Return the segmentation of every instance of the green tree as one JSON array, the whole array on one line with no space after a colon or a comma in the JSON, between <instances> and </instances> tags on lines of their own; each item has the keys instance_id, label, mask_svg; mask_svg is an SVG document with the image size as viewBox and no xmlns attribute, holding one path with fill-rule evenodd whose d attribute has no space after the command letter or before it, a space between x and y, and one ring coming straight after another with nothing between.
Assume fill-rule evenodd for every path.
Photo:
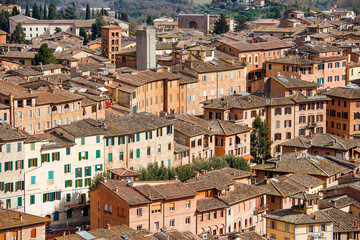
<instances>
[{"instance_id":1,"label":"green tree","mask_svg":"<svg viewBox=\"0 0 360 240\"><path fill-rule=\"evenodd\" d=\"M79 35L84 38L83 43L84 46L87 45L88 41L89 43L88 35L85 29L86 28L81 27L83 28L80 28L80 30Z\"/></svg>"},{"instance_id":2,"label":"green tree","mask_svg":"<svg viewBox=\"0 0 360 240\"><path fill-rule=\"evenodd\" d=\"M235 27L235 31L238 32L240 31L248 28L248 25L246 23L246 17L244 16L240 16Z\"/></svg>"},{"instance_id":3,"label":"green tree","mask_svg":"<svg viewBox=\"0 0 360 240\"><path fill-rule=\"evenodd\" d=\"M9 32L9 21L10 13L8 11L2 10L1 9L0 16L0 29L4 31Z\"/></svg>"},{"instance_id":4,"label":"green tree","mask_svg":"<svg viewBox=\"0 0 360 240\"><path fill-rule=\"evenodd\" d=\"M146 21L147 25L150 25L148 26L153 25L154 25L154 17L152 15L148 15Z\"/></svg>"},{"instance_id":5,"label":"green tree","mask_svg":"<svg viewBox=\"0 0 360 240\"><path fill-rule=\"evenodd\" d=\"M89 186L89 190L91 190L96 188L101 185L99 184L102 182L103 182L105 177L109 179L110 179L111 175L110 177L110 172L106 171L100 173L98 173L94 176L92 180L90 185Z\"/></svg>"},{"instance_id":6,"label":"green tree","mask_svg":"<svg viewBox=\"0 0 360 240\"><path fill-rule=\"evenodd\" d=\"M62 30L60 27L56 27L55 29L55 33L59 33L63 31Z\"/></svg>"},{"instance_id":7,"label":"green tree","mask_svg":"<svg viewBox=\"0 0 360 240\"><path fill-rule=\"evenodd\" d=\"M78 17L76 9L75 2L72 3L72 4L68 6L65 10L64 17L63 15L64 19L77 19Z\"/></svg>"},{"instance_id":8,"label":"green tree","mask_svg":"<svg viewBox=\"0 0 360 240\"><path fill-rule=\"evenodd\" d=\"M50 64L54 64L57 63L56 59L53 55L51 51L46 43L45 43L41 45L39 50L37 54L35 56L35 61L36 65L39 65L41 63L44 65Z\"/></svg>"},{"instance_id":9,"label":"green tree","mask_svg":"<svg viewBox=\"0 0 360 240\"><path fill-rule=\"evenodd\" d=\"M271 158L270 152L271 142L269 138L269 136L270 132L267 124L266 121L262 121L260 117L258 115L254 120L252 126L253 129L250 135L251 145L250 152L254 159L253 161L257 163L261 163L267 159Z\"/></svg>"},{"instance_id":10,"label":"green tree","mask_svg":"<svg viewBox=\"0 0 360 240\"><path fill-rule=\"evenodd\" d=\"M85 19L87 20L91 19L91 12L89 4L87 4L86 7L86 12Z\"/></svg>"},{"instance_id":11,"label":"green tree","mask_svg":"<svg viewBox=\"0 0 360 240\"><path fill-rule=\"evenodd\" d=\"M120 16L120 20L127 22L129 22L129 17L127 13L125 12L121 12Z\"/></svg>"},{"instance_id":12,"label":"green tree","mask_svg":"<svg viewBox=\"0 0 360 240\"><path fill-rule=\"evenodd\" d=\"M43 15L43 19L47 19L48 18L47 13L47 9L46 4L44 4Z\"/></svg>"},{"instance_id":13,"label":"green tree","mask_svg":"<svg viewBox=\"0 0 360 240\"><path fill-rule=\"evenodd\" d=\"M43 19L43 9L41 3L39 6L39 19Z\"/></svg>"},{"instance_id":14,"label":"green tree","mask_svg":"<svg viewBox=\"0 0 360 240\"><path fill-rule=\"evenodd\" d=\"M96 10L92 9L92 14L91 19L93 19L97 16L95 16L95 11Z\"/></svg>"},{"instance_id":15,"label":"green tree","mask_svg":"<svg viewBox=\"0 0 360 240\"><path fill-rule=\"evenodd\" d=\"M12 16L19 15L20 13L17 7L13 7L12 12Z\"/></svg>"},{"instance_id":16,"label":"green tree","mask_svg":"<svg viewBox=\"0 0 360 240\"><path fill-rule=\"evenodd\" d=\"M57 11L56 7L54 3L51 3L49 6L48 19L57 19Z\"/></svg>"},{"instance_id":17,"label":"green tree","mask_svg":"<svg viewBox=\"0 0 360 240\"><path fill-rule=\"evenodd\" d=\"M26 5L25 16L29 16L30 18L30 12L29 7L30 6Z\"/></svg>"},{"instance_id":18,"label":"green tree","mask_svg":"<svg viewBox=\"0 0 360 240\"><path fill-rule=\"evenodd\" d=\"M33 5L32 12L32 17L36 19L40 19L40 14L38 5L36 3Z\"/></svg>"},{"instance_id":19,"label":"green tree","mask_svg":"<svg viewBox=\"0 0 360 240\"><path fill-rule=\"evenodd\" d=\"M20 22L16 27L14 31L11 35L11 41L12 43L23 44L25 43L25 40L26 34L25 34L22 26Z\"/></svg>"},{"instance_id":20,"label":"green tree","mask_svg":"<svg viewBox=\"0 0 360 240\"><path fill-rule=\"evenodd\" d=\"M227 22L224 14L221 14L219 19L215 21L213 32L216 34L221 34L226 33L228 32L230 28Z\"/></svg>"},{"instance_id":21,"label":"green tree","mask_svg":"<svg viewBox=\"0 0 360 240\"><path fill-rule=\"evenodd\" d=\"M101 14L100 13L95 22L95 23L92 24L92 40L94 40L101 37L101 28L102 26L106 26L107 25Z\"/></svg>"}]
</instances>

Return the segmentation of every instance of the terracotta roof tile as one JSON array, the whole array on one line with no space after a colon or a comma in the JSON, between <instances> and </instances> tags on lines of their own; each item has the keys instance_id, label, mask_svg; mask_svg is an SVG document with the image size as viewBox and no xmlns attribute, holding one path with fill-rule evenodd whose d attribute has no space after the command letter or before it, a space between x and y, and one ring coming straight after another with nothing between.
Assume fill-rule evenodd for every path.
<instances>
[{"instance_id":1,"label":"terracotta roof tile","mask_svg":"<svg viewBox=\"0 0 360 240\"><path fill-rule=\"evenodd\" d=\"M25 213L21 213L13 210L0 208L0 230L4 230L14 228L24 227L39 224L44 224L51 221L51 219L40 217L33 215ZM22 216L22 221L20 221L20 213Z\"/></svg>"}]
</instances>

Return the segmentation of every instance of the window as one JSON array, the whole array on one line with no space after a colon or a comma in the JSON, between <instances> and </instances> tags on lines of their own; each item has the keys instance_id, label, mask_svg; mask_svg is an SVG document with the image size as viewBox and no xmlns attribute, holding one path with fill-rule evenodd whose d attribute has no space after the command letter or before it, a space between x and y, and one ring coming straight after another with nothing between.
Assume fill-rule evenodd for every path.
<instances>
[{"instance_id":1,"label":"window","mask_svg":"<svg viewBox=\"0 0 360 240\"><path fill-rule=\"evenodd\" d=\"M174 227L175 225L175 220L173 219L171 219L169 225L171 226L169 227Z\"/></svg>"},{"instance_id":2,"label":"window","mask_svg":"<svg viewBox=\"0 0 360 240\"><path fill-rule=\"evenodd\" d=\"M155 222L154 225L154 230L159 230L159 222Z\"/></svg>"},{"instance_id":3,"label":"window","mask_svg":"<svg viewBox=\"0 0 360 240\"><path fill-rule=\"evenodd\" d=\"M276 108L275 111L275 116L281 115L281 108Z\"/></svg>"},{"instance_id":4,"label":"window","mask_svg":"<svg viewBox=\"0 0 360 240\"><path fill-rule=\"evenodd\" d=\"M57 191L59 192L55 192L45 193L43 195L43 202L51 202L56 200L60 200L61 198L61 192Z\"/></svg>"},{"instance_id":5,"label":"window","mask_svg":"<svg viewBox=\"0 0 360 240\"><path fill-rule=\"evenodd\" d=\"M325 232L327 229L327 225L325 224L321 224L320 227L321 232Z\"/></svg>"},{"instance_id":6,"label":"window","mask_svg":"<svg viewBox=\"0 0 360 240\"><path fill-rule=\"evenodd\" d=\"M67 219L73 218L72 217L72 209L68 209L67 212Z\"/></svg>"},{"instance_id":7,"label":"window","mask_svg":"<svg viewBox=\"0 0 360 240\"><path fill-rule=\"evenodd\" d=\"M70 187L72 187L72 180L66 180L65 183L65 188Z\"/></svg>"},{"instance_id":8,"label":"window","mask_svg":"<svg viewBox=\"0 0 360 240\"><path fill-rule=\"evenodd\" d=\"M100 171L104 170L103 169L103 165L102 164L99 164L95 165L95 172Z\"/></svg>"},{"instance_id":9,"label":"window","mask_svg":"<svg viewBox=\"0 0 360 240\"><path fill-rule=\"evenodd\" d=\"M54 178L54 171L48 171L48 180L53 180Z\"/></svg>"},{"instance_id":10,"label":"window","mask_svg":"<svg viewBox=\"0 0 360 240\"><path fill-rule=\"evenodd\" d=\"M190 217L186 217L185 222L186 225L189 225L190 223Z\"/></svg>"},{"instance_id":11,"label":"window","mask_svg":"<svg viewBox=\"0 0 360 240\"><path fill-rule=\"evenodd\" d=\"M71 153L71 149L72 148L68 147L66 149L66 155L70 155Z\"/></svg>"},{"instance_id":12,"label":"window","mask_svg":"<svg viewBox=\"0 0 360 240\"><path fill-rule=\"evenodd\" d=\"M138 208L137 211L137 216L142 216L142 208Z\"/></svg>"},{"instance_id":13,"label":"window","mask_svg":"<svg viewBox=\"0 0 360 240\"><path fill-rule=\"evenodd\" d=\"M64 167L64 173L70 173L71 171L71 164L65 164Z\"/></svg>"},{"instance_id":14,"label":"window","mask_svg":"<svg viewBox=\"0 0 360 240\"><path fill-rule=\"evenodd\" d=\"M276 225L277 225L275 221L270 221L270 228L272 229L276 229Z\"/></svg>"},{"instance_id":15,"label":"window","mask_svg":"<svg viewBox=\"0 0 360 240\"><path fill-rule=\"evenodd\" d=\"M190 209L190 201L186 201L185 204L186 209Z\"/></svg>"},{"instance_id":16,"label":"window","mask_svg":"<svg viewBox=\"0 0 360 240\"><path fill-rule=\"evenodd\" d=\"M289 232L289 224L286 223L285 226L285 232Z\"/></svg>"},{"instance_id":17,"label":"window","mask_svg":"<svg viewBox=\"0 0 360 240\"><path fill-rule=\"evenodd\" d=\"M84 172L85 178L87 176L91 176L91 166L88 166L84 168Z\"/></svg>"},{"instance_id":18,"label":"window","mask_svg":"<svg viewBox=\"0 0 360 240\"><path fill-rule=\"evenodd\" d=\"M48 153L46 154L42 154L42 163L46 162L50 162L50 154Z\"/></svg>"},{"instance_id":19,"label":"window","mask_svg":"<svg viewBox=\"0 0 360 240\"><path fill-rule=\"evenodd\" d=\"M328 67L329 69L333 68L333 63L328 63Z\"/></svg>"},{"instance_id":20,"label":"window","mask_svg":"<svg viewBox=\"0 0 360 240\"><path fill-rule=\"evenodd\" d=\"M30 181L32 185L35 184L36 184L36 176L31 176Z\"/></svg>"},{"instance_id":21,"label":"window","mask_svg":"<svg viewBox=\"0 0 360 240\"><path fill-rule=\"evenodd\" d=\"M88 152L86 151L82 151L84 152L79 152L79 160L87 160L88 158Z\"/></svg>"},{"instance_id":22,"label":"window","mask_svg":"<svg viewBox=\"0 0 360 240\"><path fill-rule=\"evenodd\" d=\"M281 140L281 133L277 133L275 134L274 135L274 139L275 141L280 140Z\"/></svg>"},{"instance_id":23,"label":"window","mask_svg":"<svg viewBox=\"0 0 360 240\"><path fill-rule=\"evenodd\" d=\"M100 158L101 156L101 150L96 150L96 158Z\"/></svg>"},{"instance_id":24,"label":"window","mask_svg":"<svg viewBox=\"0 0 360 240\"><path fill-rule=\"evenodd\" d=\"M100 136L96 136L96 143L100 143Z\"/></svg>"},{"instance_id":25,"label":"window","mask_svg":"<svg viewBox=\"0 0 360 240\"><path fill-rule=\"evenodd\" d=\"M175 203L170 203L170 211L174 211L175 209Z\"/></svg>"},{"instance_id":26,"label":"window","mask_svg":"<svg viewBox=\"0 0 360 240\"><path fill-rule=\"evenodd\" d=\"M76 188L81 187L82 187L82 179L78 179L76 180L75 181L75 186Z\"/></svg>"},{"instance_id":27,"label":"window","mask_svg":"<svg viewBox=\"0 0 360 240\"><path fill-rule=\"evenodd\" d=\"M15 163L15 170L22 169L24 169L24 160L17 160Z\"/></svg>"},{"instance_id":28,"label":"window","mask_svg":"<svg viewBox=\"0 0 360 240\"><path fill-rule=\"evenodd\" d=\"M30 195L30 205L36 204L35 203L35 195Z\"/></svg>"},{"instance_id":29,"label":"window","mask_svg":"<svg viewBox=\"0 0 360 240\"><path fill-rule=\"evenodd\" d=\"M22 151L22 143L18 143L17 146L17 151L20 152Z\"/></svg>"},{"instance_id":30,"label":"window","mask_svg":"<svg viewBox=\"0 0 360 240\"><path fill-rule=\"evenodd\" d=\"M280 121L276 121L276 128L279 129L280 127Z\"/></svg>"},{"instance_id":31,"label":"window","mask_svg":"<svg viewBox=\"0 0 360 240\"><path fill-rule=\"evenodd\" d=\"M80 168L76 168L75 173L75 177L77 178L82 177L82 169Z\"/></svg>"},{"instance_id":32,"label":"window","mask_svg":"<svg viewBox=\"0 0 360 240\"><path fill-rule=\"evenodd\" d=\"M159 204L157 205L155 205L151 206L151 213L154 214L161 213L161 205Z\"/></svg>"},{"instance_id":33,"label":"window","mask_svg":"<svg viewBox=\"0 0 360 240\"><path fill-rule=\"evenodd\" d=\"M52 153L52 161L59 161L60 159L60 152L56 152Z\"/></svg>"},{"instance_id":34,"label":"window","mask_svg":"<svg viewBox=\"0 0 360 240\"><path fill-rule=\"evenodd\" d=\"M81 138L81 145L85 145L85 138Z\"/></svg>"},{"instance_id":35,"label":"window","mask_svg":"<svg viewBox=\"0 0 360 240\"><path fill-rule=\"evenodd\" d=\"M28 166L29 168L33 167L37 167L37 158L31 158L33 159L28 159Z\"/></svg>"},{"instance_id":36,"label":"window","mask_svg":"<svg viewBox=\"0 0 360 240\"><path fill-rule=\"evenodd\" d=\"M12 171L13 169L13 162L11 161L7 162L5 162L4 167L5 165L5 169L3 170L8 171Z\"/></svg>"},{"instance_id":37,"label":"window","mask_svg":"<svg viewBox=\"0 0 360 240\"><path fill-rule=\"evenodd\" d=\"M308 231L306 232L312 233L316 230L315 229L314 225L308 225L307 229Z\"/></svg>"}]
</instances>

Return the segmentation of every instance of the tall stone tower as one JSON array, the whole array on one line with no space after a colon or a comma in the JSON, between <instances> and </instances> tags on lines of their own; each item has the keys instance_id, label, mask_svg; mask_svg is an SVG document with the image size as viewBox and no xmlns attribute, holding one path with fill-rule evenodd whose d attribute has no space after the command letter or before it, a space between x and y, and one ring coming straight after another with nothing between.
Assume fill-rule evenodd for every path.
<instances>
[{"instance_id":1,"label":"tall stone tower","mask_svg":"<svg viewBox=\"0 0 360 240\"><path fill-rule=\"evenodd\" d=\"M147 26L141 28L136 31L136 60L137 70L145 70L153 68L156 68L157 64L156 63L156 46L155 29Z\"/></svg>"},{"instance_id":2,"label":"tall stone tower","mask_svg":"<svg viewBox=\"0 0 360 240\"><path fill-rule=\"evenodd\" d=\"M122 28L118 26L114 25L108 25L110 26L105 26L101 28L101 50L102 54L112 61L112 63L115 63L115 54L119 52L121 49L121 32Z\"/></svg>"}]
</instances>

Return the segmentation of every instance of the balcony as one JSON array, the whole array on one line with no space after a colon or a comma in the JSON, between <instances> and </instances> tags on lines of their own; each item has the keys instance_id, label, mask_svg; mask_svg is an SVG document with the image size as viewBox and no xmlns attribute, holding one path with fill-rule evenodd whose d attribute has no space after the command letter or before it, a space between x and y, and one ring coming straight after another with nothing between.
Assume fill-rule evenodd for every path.
<instances>
[{"instance_id":1,"label":"balcony","mask_svg":"<svg viewBox=\"0 0 360 240\"><path fill-rule=\"evenodd\" d=\"M307 124L307 128L315 128L317 125L317 123L315 122L310 122Z\"/></svg>"},{"instance_id":2,"label":"balcony","mask_svg":"<svg viewBox=\"0 0 360 240\"><path fill-rule=\"evenodd\" d=\"M258 214L267 210L268 210L269 207L268 204L262 204L264 205L257 206L254 211L254 214Z\"/></svg>"}]
</instances>

